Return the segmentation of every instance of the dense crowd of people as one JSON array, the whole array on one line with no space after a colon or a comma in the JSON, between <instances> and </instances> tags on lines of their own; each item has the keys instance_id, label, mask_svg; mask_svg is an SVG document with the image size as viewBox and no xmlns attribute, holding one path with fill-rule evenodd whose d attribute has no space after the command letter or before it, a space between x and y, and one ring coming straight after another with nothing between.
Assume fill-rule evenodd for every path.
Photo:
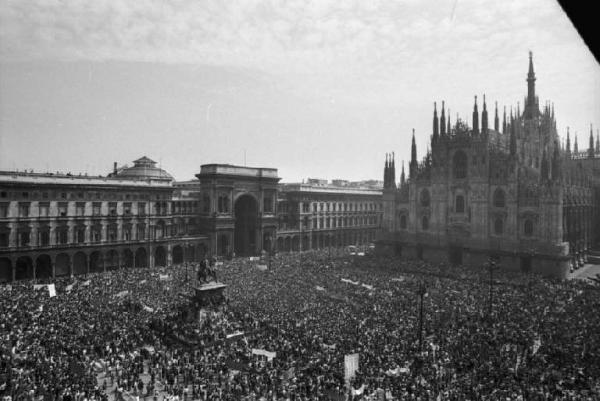
<instances>
[{"instance_id":1,"label":"dense crowd of people","mask_svg":"<svg viewBox=\"0 0 600 401\"><path fill-rule=\"evenodd\" d=\"M122 399L129 396L203 400L594 400L600 398L600 295L598 286L579 280L562 282L495 269L492 286L488 269L447 266L370 255L360 256L319 251L278 255L269 262L238 258L217 264L219 281L227 285L225 303L192 316L189 307L199 263L151 269L129 269L54 280L55 297L47 287L23 281L0 287L0 395L14 399L86 400ZM358 354L358 369L348 378L346 374L345 355Z\"/></svg>"}]
</instances>

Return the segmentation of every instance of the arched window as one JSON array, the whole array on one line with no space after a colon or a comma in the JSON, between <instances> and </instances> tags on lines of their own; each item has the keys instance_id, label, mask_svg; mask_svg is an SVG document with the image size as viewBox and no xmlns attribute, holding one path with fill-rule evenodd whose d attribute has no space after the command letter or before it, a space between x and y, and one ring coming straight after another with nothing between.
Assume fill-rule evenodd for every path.
<instances>
[{"instance_id":1,"label":"arched window","mask_svg":"<svg viewBox=\"0 0 600 401\"><path fill-rule=\"evenodd\" d=\"M465 209L465 205L464 196L462 195L458 195L456 196L455 209L456 213L464 213Z\"/></svg>"},{"instance_id":2,"label":"arched window","mask_svg":"<svg viewBox=\"0 0 600 401\"><path fill-rule=\"evenodd\" d=\"M422 229L424 230L428 230L429 226L429 221L427 216L423 216L422 219Z\"/></svg>"},{"instance_id":3,"label":"arched window","mask_svg":"<svg viewBox=\"0 0 600 401\"><path fill-rule=\"evenodd\" d=\"M458 151L454 154L453 161L453 168L454 178L461 179L466 178L467 174L468 160L466 154L462 151Z\"/></svg>"},{"instance_id":4,"label":"arched window","mask_svg":"<svg viewBox=\"0 0 600 401\"><path fill-rule=\"evenodd\" d=\"M497 188L494 193L493 198L493 206L496 207L505 207L505 194L503 190L499 188Z\"/></svg>"},{"instance_id":5,"label":"arched window","mask_svg":"<svg viewBox=\"0 0 600 401\"><path fill-rule=\"evenodd\" d=\"M524 223L524 235L529 237L533 235L534 227L533 221L530 219L526 219Z\"/></svg>"},{"instance_id":6,"label":"arched window","mask_svg":"<svg viewBox=\"0 0 600 401\"><path fill-rule=\"evenodd\" d=\"M402 229L406 229L407 227L407 219L406 214L402 214L400 217L400 228Z\"/></svg>"},{"instance_id":7,"label":"arched window","mask_svg":"<svg viewBox=\"0 0 600 401\"><path fill-rule=\"evenodd\" d=\"M497 235L502 235L503 233L503 219L501 218L496 218L494 222L494 233Z\"/></svg>"},{"instance_id":8,"label":"arched window","mask_svg":"<svg viewBox=\"0 0 600 401\"><path fill-rule=\"evenodd\" d=\"M420 201L421 206L426 207L430 206L430 195L428 190L427 189L423 189L421 192Z\"/></svg>"}]
</instances>

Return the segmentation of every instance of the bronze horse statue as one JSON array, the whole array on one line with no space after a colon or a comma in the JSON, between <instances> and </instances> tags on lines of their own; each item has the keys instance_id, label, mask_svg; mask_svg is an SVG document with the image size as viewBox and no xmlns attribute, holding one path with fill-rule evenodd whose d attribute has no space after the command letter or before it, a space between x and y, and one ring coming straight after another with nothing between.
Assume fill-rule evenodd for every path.
<instances>
[{"instance_id":1,"label":"bronze horse statue","mask_svg":"<svg viewBox=\"0 0 600 401\"><path fill-rule=\"evenodd\" d=\"M217 281L217 276L216 269L211 268L208 263L206 259L205 259L201 261L199 270L198 271L198 280L202 282L207 283L209 282L209 276L212 280L210 281Z\"/></svg>"}]
</instances>

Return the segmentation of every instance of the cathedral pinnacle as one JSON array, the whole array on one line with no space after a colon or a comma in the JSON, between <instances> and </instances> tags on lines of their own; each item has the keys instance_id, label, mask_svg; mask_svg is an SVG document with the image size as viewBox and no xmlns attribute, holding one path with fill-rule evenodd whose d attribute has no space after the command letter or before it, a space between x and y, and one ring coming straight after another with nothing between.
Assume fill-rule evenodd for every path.
<instances>
[{"instance_id":1,"label":"cathedral pinnacle","mask_svg":"<svg viewBox=\"0 0 600 401\"><path fill-rule=\"evenodd\" d=\"M473 134L479 134L479 119L477 101L477 96L475 96L474 106L473 113Z\"/></svg>"}]
</instances>

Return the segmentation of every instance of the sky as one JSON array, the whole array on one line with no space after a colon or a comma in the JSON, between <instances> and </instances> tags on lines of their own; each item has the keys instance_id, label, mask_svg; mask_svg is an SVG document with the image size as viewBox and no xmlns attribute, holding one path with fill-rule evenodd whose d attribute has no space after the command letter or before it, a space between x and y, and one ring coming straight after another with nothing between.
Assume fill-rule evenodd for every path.
<instances>
[{"instance_id":1,"label":"sky","mask_svg":"<svg viewBox=\"0 0 600 401\"><path fill-rule=\"evenodd\" d=\"M123 166L146 154L179 180L192 179L202 164L219 163L278 168L282 182L296 182L308 177L330 179L382 179L385 152L394 152L398 168L410 158L411 133L415 129L419 159L425 154L432 128L433 103L444 100L454 122L458 116L470 122L474 97L486 95L489 109L514 106L525 97L528 51L532 51L540 103L554 102L558 130L564 137L567 127L578 136L580 149L587 147L591 123L595 134L600 125L600 67L555 0L356 0L244 0L151 0L145 1L113 0L4 0L0 2L0 169L102 174L110 173L114 161Z\"/></svg>"}]
</instances>

